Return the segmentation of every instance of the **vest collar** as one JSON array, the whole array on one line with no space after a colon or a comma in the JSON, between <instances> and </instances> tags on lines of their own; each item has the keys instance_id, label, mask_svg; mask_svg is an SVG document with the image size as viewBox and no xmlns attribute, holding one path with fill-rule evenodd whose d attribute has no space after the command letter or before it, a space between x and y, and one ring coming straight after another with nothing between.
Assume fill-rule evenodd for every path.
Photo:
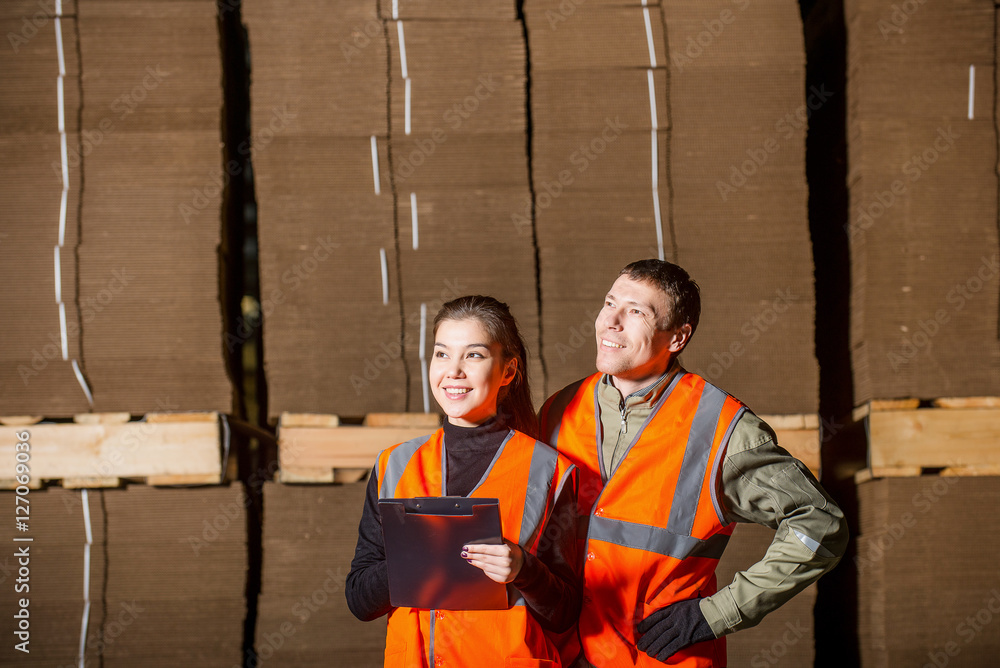
<instances>
[{"instance_id":1,"label":"vest collar","mask_svg":"<svg viewBox=\"0 0 1000 668\"><path fill-rule=\"evenodd\" d=\"M626 410L630 412L636 409L650 411L670 385L674 376L683 371L675 357L668 369L664 374L647 386L623 398L621 392L612 384L610 375L603 374L598 384L598 397L602 410Z\"/></svg>"},{"instance_id":2,"label":"vest collar","mask_svg":"<svg viewBox=\"0 0 1000 668\"><path fill-rule=\"evenodd\" d=\"M466 497L471 497L483 484L486 481L495 465L501 456L507 444L515 434L514 430L507 429L506 434L496 451L492 459L480 479L466 495ZM443 428L441 430L441 470L442 488L440 492L442 496L446 496L446 484L448 467L447 464L447 454L445 442L445 432Z\"/></svg>"},{"instance_id":3,"label":"vest collar","mask_svg":"<svg viewBox=\"0 0 1000 668\"><path fill-rule=\"evenodd\" d=\"M669 370L656 381L645 389L649 390L645 395L641 395L641 391L629 395L629 397L641 396L647 399L652 398L652 403L642 409L643 416L641 424L634 434L619 462L625 459L659 409L666 401L672 391L686 373L675 361ZM606 373L594 387L594 410L596 445L599 469L605 484L615 471L606 474L604 461L603 444L602 410L620 410L620 404L608 407L605 402L606 398L603 393L607 387L620 397L620 392L609 383L604 382L607 377Z\"/></svg>"}]
</instances>

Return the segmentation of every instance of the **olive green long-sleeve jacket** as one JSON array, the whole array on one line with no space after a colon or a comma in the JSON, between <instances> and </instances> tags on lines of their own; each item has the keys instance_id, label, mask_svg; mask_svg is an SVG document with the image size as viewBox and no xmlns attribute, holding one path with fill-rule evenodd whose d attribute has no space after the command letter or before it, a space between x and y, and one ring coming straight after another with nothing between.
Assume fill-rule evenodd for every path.
<instances>
[{"instance_id":1,"label":"olive green long-sleeve jacket","mask_svg":"<svg viewBox=\"0 0 1000 668\"><path fill-rule=\"evenodd\" d=\"M732 583L701 601L700 608L717 637L753 626L836 565L846 549L849 534L842 511L801 462L779 447L774 431L756 415L747 410L742 416L731 434L721 469L720 499L727 521L762 524L776 530L772 544L759 562L747 570L737 573ZM603 458L606 478L618 466L632 439L675 374L684 371L675 362L666 374L649 386L624 398L606 376L600 381L598 394L603 432Z\"/></svg>"}]
</instances>

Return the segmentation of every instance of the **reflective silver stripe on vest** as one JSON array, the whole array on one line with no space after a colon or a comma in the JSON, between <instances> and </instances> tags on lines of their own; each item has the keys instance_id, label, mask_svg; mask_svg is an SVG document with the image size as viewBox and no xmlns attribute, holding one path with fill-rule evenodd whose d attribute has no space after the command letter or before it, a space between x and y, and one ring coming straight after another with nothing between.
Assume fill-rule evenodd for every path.
<instances>
[{"instance_id":1,"label":"reflective silver stripe on vest","mask_svg":"<svg viewBox=\"0 0 1000 668\"><path fill-rule=\"evenodd\" d=\"M556 468L558 455L554 449L540 442L535 441L529 470L519 538L518 543L523 546L533 545L535 537L540 530Z\"/></svg>"},{"instance_id":2,"label":"reflective silver stripe on vest","mask_svg":"<svg viewBox=\"0 0 1000 668\"><path fill-rule=\"evenodd\" d=\"M379 494L380 498L392 498L395 488L412 457L421 446L427 443L433 434L412 439L400 445L390 452L384 477L380 482L380 489Z\"/></svg>"},{"instance_id":3,"label":"reflective silver stripe on vest","mask_svg":"<svg viewBox=\"0 0 1000 668\"><path fill-rule=\"evenodd\" d=\"M745 406L741 406L734 416L728 427L723 439L717 451L715 459L712 464L712 471L715 476L720 469L720 463L726 452L728 447L728 443L737 424L743 415L748 410ZM718 497L718 490L719 486L714 480L711 489L711 496L717 516L723 525L728 524L723 511L721 503Z\"/></svg>"},{"instance_id":4,"label":"reflective silver stripe on vest","mask_svg":"<svg viewBox=\"0 0 1000 668\"><path fill-rule=\"evenodd\" d=\"M673 498L667 528L671 534L691 536L702 488L707 472L712 445L727 393L706 382L690 429L689 436Z\"/></svg>"},{"instance_id":5,"label":"reflective silver stripe on vest","mask_svg":"<svg viewBox=\"0 0 1000 668\"><path fill-rule=\"evenodd\" d=\"M541 436L546 442L554 447L557 446L559 432L563 415L568 405L576 394L581 386L588 378L584 378L571 384L559 392L553 400L546 418L551 428L550 434L541 434Z\"/></svg>"},{"instance_id":6,"label":"reflective silver stripe on vest","mask_svg":"<svg viewBox=\"0 0 1000 668\"><path fill-rule=\"evenodd\" d=\"M681 560L690 557L699 557L720 559L729 540L729 535L717 534L706 540L701 540L688 535L680 535L661 528L598 516L591 516L589 539L602 541L663 555Z\"/></svg>"},{"instance_id":7,"label":"reflective silver stripe on vest","mask_svg":"<svg viewBox=\"0 0 1000 668\"><path fill-rule=\"evenodd\" d=\"M435 626L436 610L432 609L429 612L430 627L429 632L429 647L428 649L429 665L433 666L436 662L435 657L435 650L434 646L435 642Z\"/></svg>"}]
</instances>

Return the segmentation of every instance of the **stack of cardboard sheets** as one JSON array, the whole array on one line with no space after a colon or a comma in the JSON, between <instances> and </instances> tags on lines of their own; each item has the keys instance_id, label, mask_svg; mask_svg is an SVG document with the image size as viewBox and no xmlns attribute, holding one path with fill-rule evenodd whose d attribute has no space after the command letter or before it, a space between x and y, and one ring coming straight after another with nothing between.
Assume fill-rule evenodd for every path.
<instances>
[{"instance_id":1,"label":"stack of cardboard sheets","mask_svg":"<svg viewBox=\"0 0 1000 668\"><path fill-rule=\"evenodd\" d=\"M658 255L682 265L702 287L703 308L701 326L681 362L764 413L815 413L818 400L818 371L813 350L813 274L806 208L804 138L809 100L803 99L804 55L798 5L790 2L762 6L720 1L623 6L619 3L575 5L545 1L527 5L532 81L533 166L545 353L551 391L594 370L593 322L605 294L625 263ZM782 383L760 383L762 369Z\"/></svg>"},{"instance_id":2,"label":"stack of cardboard sheets","mask_svg":"<svg viewBox=\"0 0 1000 668\"><path fill-rule=\"evenodd\" d=\"M851 245L851 337L855 405L874 399L995 395L1000 384L1000 341L997 331L1000 302L1000 243L997 224L997 138L995 124L995 6L990 0L957 3L908 5L879 0L854 0L844 5L848 31L848 122L850 209L846 229Z\"/></svg>"},{"instance_id":3,"label":"stack of cardboard sheets","mask_svg":"<svg viewBox=\"0 0 1000 668\"><path fill-rule=\"evenodd\" d=\"M222 93L215 3L207 0L169 2L87 2L77 10L74 3L61 3L61 17L44 2L33 8L4 5L8 25L12 34L24 34L3 70L8 95L0 137L6 146L4 206L12 216L4 243L4 269L18 290L7 295L2 412L62 416L88 411L229 410L232 396L223 361L218 249L223 181L219 135Z\"/></svg>"},{"instance_id":4,"label":"stack of cardboard sheets","mask_svg":"<svg viewBox=\"0 0 1000 668\"><path fill-rule=\"evenodd\" d=\"M80 312L77 299L76 249L79 232L79 203L81 182L80 81L75 2L64 2L58 16L53 2L16 2L0 5L0 25L10 44L0 54L0 80L6 93L0 100L0 149L5 157L0 168L4 188L0 191L0 207L4 212L4 224L0 236L0 271L5 285L15 287L3 291L0 304L5 316L0 321L0 337L4 342L0 354L0 414L41 414L64 416L88 410L87 395L75 375L72 362L80 360Z\"/></svg>"},{"instance_id":5,"label":"stack of cardboard sheets","mask_svg":"<svg viewBox=\"0 0 1000 668\"><path fill-rule=\"evenodd\" d=\"M104 548L106 541L105 515L101 512L100 493L91 493L86 513L81 491L55 488L46 491L32 490L19 501L15 501L15 492L0 492L0 501L13 512L17 505L30 512L17 518L27 523L27 531L18 531L13 520L3 526L0 536L9 548L0 560L0 574L9 590L3 599L7 608L0 622L0 630L8 640L0 649L0 663L6 666L77 665L81 647L81 628L86 618L87 624L84 628L86 665L97 665L104 643L100 622L107 617L108 609L102 597L108 571ZM18 637L20 619L14 617L22 609L21 600L27 601L27 637ZM25 641L28 653L17 650L14 646Z\"/></svg>"},{"instance_id":6,"label":"stack of cardboard sheets","mask_svg":"<svg viewBox=\"0 0 1000 668\"><path fill-rule=\"evenodd\" d=\"M623 6L619 3L590 3L578 5L545 1L525 5L530 51L533 142L532 173L535 197L534 219L537 230L544 352L550 393L593 371L595 349L593 321L618 271L630 261L658 256L661 244L669 260L672 254L665 180L668 162L668 106L666 42L660 6Z\"/></svg>"},{"instance_id":7,"label":"stack of cardboard sheets","mask_svg":"<svg viewBox=\"0 0 1000 668\"><path fill-rule=\"evenodd\" d=\"M140 413L156 410L230 410L232 399L223 359L218 245L221 227L220 209L225 181L220 140L222 77L215 3L209 0L180 0L169 2L85 2L79 8L79 52L83 65L82 146L84 174L79 243L78 296L83 329L83 367L94 396L94 410Z\"/></svg>"},{"instance_id":8,"label":"stack of cardboard sheets","mask_svg":"<svg viewBox=\"0 0 1000 668\"><path fill-rule=\"evenodd\" d=\"M3 532L8 545L27 546L31 554L24 598L30 599L30 655L22 655L6 642L0 658L5 665L36 665L36 659L47 665L76 665L81 648L87 664L111 666L241 665L244 628L247 556L246 497L240 485L183 489L162 489L139 486L104 491L34 490L27 494L31 511L28 532L16 532L12 521ZM13 583L20 566L12 551L4 567ZM12 613L4 616L3 629L12 638L16 622ZM13 492L3 492L4 501L14 508ZM28 535L32 542L11 542Z\"/></svg>"},{"instance_id":9,"label":"stack of cardboard sheets","mask_svg":"<svg viewBox=\"0 0 1000 668\"><path fill-rule=\"evenodd\" d=\"M834 93L825 89L805 90L805 52L798 2L760 3L727 0L670 2L666 17L671 65L670 89L672 210L678 262L689 271L702 288L703 310L699 331L682 357L683 364L740 398L758 413L814 413L818 406L818 367L814 352L815 310L812 253L806 205L805 140L809 113L827 103Z\"/></svg>"},{"instance_id":10,"label":"stack of cardboard sheets","mask_svg":"<svg viewBox=\"0 0 1000 668\"><path fill-rule=\"evenodd\" d=\"M529 369L540 401L543 379L538 354L538 310L533 241L530 224L519 229L514 218L530 209L531 197L527 164L526 56L522 24L516 20L514 2L472 4L457 13L448 8L402 3L394 10L383 3L389 41L391 156L397 208L397 221L410 410L438 411L427 385L426 373L433 346L433 318L444 301L467 294L490 295L510 305L529 351Z\"/></svg>"},{"instance_id":11,"label":"stack of cardboard sheets","mask_svg":"<svg viewBox=\"0 0 1000 668\"><path fill-rule=\"evenodd\" d=\"M264 485L263 567L256 633L256 649L259 659L275 666L322 666L327 665L382 666L385 638L385 619L364 623L357 620L347 607L344 589L358 535L358 526L365 498L366 482L345 485L295 486L268 483Z\"/></svg>"},{"instance_id":12,"label":"stack of cardboard sheets","mask_svg":"<svg viewBox=\"0 0 1000 668\"><path fill-rule=\"evenodd\" d=\"M726 637L729 668L757 668L764 665L782 668L799 668L813 665L815 656L814 619L813 613L817 595L817 584L812 584L768 616L757 626ZM773 530L757 524L738 524L720 561L716 574L719 590L733 582L736 573L747 570L763 558L775 534Z\"/></svg>"},{"instance_id":13,"label":"stack of cardboard sheets","mask_svg":"<svg viewBox=\"0 0 1000 668\"><path fill-rule=\"evenodd\" d=\"M140 486L104 492L103 510L107 518L107 583L103 601L108 614L102 624L107 639L103 657L104 666L240 665L244 630L247 553L246 496L241 485L186 489L162 489ZM123 631L110 643L114 623L120 623Z\"/></svg>"},{"instance_id":14,"label":"stack of cardboard sheets","mask_svg":"<svg viewBox=\"0 0 1000 668\"><path fill-rule=\"evenodd\" d=\"M405 372L400 343L401 331L393 198L388 147L386 50L385 29L373 0L338 3L336 12L321 4L303 5L256 0L242 5L252 57L251 106L251 143L257 203L265 368L268 380L270 417L288 411L357 415L376 410L405 411Z\"/></svg>"},{"instance_id":15,"label":"stack of cardboard sheets","mask_svg":"<svg viewBox=\"0 0 1000 668\"><path fill-rule=\"evenodd\" d=\"M1000 499L1000 477L926 477L888 478L865 482L858 486L859 528L855 565L858 575L859 614L857 619L863 668L897 666L950 665L991 666L1000 652L1000 636L994 626L1000 610L1000 576L995 557L1000 547L1000 534L995 517L988 513L970 514L969 509L993 507Z\"/></svg>"}]
</instances>

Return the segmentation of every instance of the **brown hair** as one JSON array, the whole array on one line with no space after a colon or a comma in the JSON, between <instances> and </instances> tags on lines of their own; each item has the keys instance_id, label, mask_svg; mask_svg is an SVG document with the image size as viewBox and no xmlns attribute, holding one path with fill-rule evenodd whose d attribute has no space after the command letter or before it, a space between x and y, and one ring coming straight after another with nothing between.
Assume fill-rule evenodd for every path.
<instances>
[{"instance_id":1,"label":"brown hair","mask_svg":"<svg viewBox=\"0 0 1000 668\"><path fill-rule=\"evenodd\" d=\"M538 425L532 402L527 372L527 353L515 319L506 304L492 297L479 295L472 295L457 298L444 304L434 318L433 331L435 336L441 322L448 320L474 320L482 324L490 339L489 343L500 344L504 361L517 359L517 367L514 379L500 390L498 395L497 410L498 417L503 420L512 428L534 438L538 437Z\"/></svg>"},{"instance_id":2,"label":"brown hair","mask_svg":"<svg viewBox=\"0 0 1000 668\"><path fill-rule=\"evenodd\" d=\"M692 337L699 323L701 307L699 286L682 267L656 258L633 262L623 268L619 275L625 275L632 280L648 282L658 288L667 295L670 312L668 320L660 325L664 329L671 329L686 324L690 324Z\"/></svg>"}]
</instances>

